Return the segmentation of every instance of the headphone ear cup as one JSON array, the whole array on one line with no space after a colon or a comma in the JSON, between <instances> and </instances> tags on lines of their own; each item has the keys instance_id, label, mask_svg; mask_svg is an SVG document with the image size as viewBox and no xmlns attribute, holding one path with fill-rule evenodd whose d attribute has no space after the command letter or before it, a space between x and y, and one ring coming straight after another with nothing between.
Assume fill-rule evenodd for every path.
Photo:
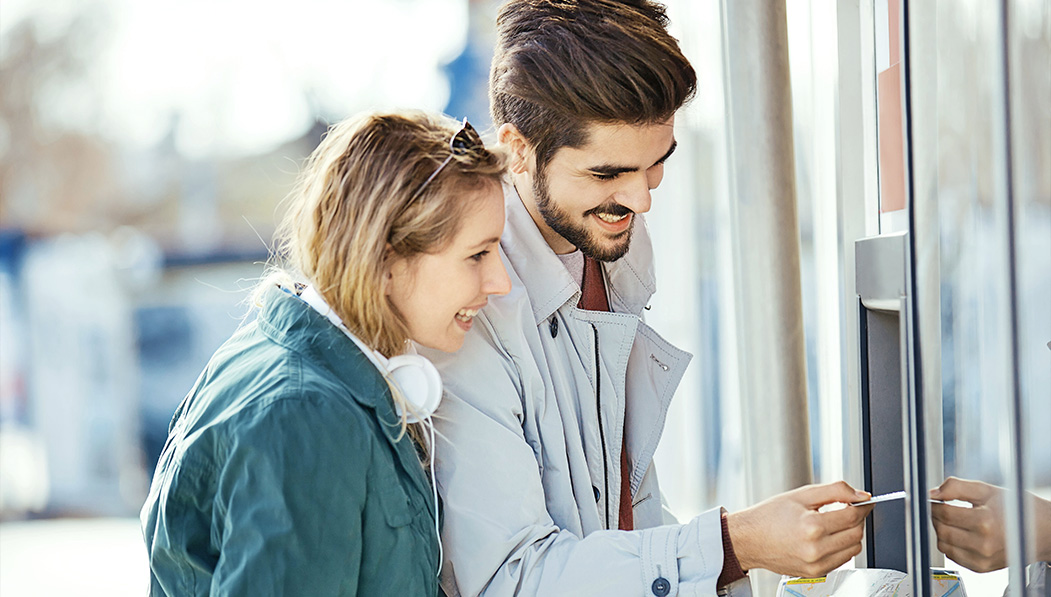
<instances>
[{"instance_id":1,"label":"headphone ear cup","mask_svg":"<svg viewBox=\"0 0 1051 597\"><path fill-rule=\"evenodd\" d=\"M440 403L442 396L442 387L440 375L434 365L426 358L417 354L396 355L388 360L387 367L389 376L397 385L403 396L413 410L405 414L409 423L417 423L433 414Z\"/></svg>"}]
</instances>

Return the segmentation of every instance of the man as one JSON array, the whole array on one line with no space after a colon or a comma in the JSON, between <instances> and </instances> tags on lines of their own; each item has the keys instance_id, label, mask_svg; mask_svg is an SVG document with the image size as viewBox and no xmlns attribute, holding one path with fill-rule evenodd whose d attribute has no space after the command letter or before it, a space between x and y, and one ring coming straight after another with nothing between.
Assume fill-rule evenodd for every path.
<instances>
[{"instance_id":1,"label":"man","mask_svg":"<svg viewBox=\"0 0 1051 597\"><path fill-rule=\"evenodd\" d=\"M718 589L747 590L743 570L760 567L788 574L811 575L831 570L859 552L866 506L819 514L821 504L866 499L844 483L802 488L732 515L717 508L681 525L665 513L652 463L670 400L691 356L667 343L639 318L655 289L650 239L640 215L650 210L651 192L661 181L665 162L675 149L674 114L695 92L696 75L668 32L664 8L644 0L512 0L501 8L490 85L492 111L501 143L511 152L510 181L504 186L508 221L500 244L513 285L509 295L494 298L474 319L463 349L451 357L428 353L441 370L447 392L437 417L436 477L444 502L445 590L451 595L714 595Z\"/></svg>"}]
</instances>

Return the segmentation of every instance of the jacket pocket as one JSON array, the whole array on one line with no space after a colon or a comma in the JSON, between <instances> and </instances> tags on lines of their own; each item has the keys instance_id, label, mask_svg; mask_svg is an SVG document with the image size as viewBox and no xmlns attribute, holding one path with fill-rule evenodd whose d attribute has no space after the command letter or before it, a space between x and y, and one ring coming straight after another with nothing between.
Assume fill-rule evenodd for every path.
<instances>
[{"instance_id":1,"label":"jacket pocket","mask_svg":"<svg viewBox=\"0 0 1051 597\"><path fill-rule=\"evenodd\" d=\"M396 475L392 474L382 475L380 486L377 491L387 524L394 529L411 523L415 514L415 509L404 489L398 480Z\"/></svg>"},{"instance_id":2,"label":"jacket pocket","mask_svg":"<svg viewBox=\"0 0 1051 597\"><path fill-rule=\"evenodd\" d=\"M647 501L653 497L652 491L640 497L632 503L632 508L636 508Z\"/></svg>"}]
</instances>

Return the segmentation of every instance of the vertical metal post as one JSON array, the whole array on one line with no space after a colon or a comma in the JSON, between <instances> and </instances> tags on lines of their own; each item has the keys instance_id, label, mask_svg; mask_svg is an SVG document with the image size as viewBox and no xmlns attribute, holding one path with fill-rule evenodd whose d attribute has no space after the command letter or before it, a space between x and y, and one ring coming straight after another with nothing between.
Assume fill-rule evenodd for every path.
<instances>
[{"instance_id":1,"label":"vertical metal post","mask_svg":"<svg viewBox=\"0 0 1051 597\"><path fill-rule=\"evenodd\" d=\"M721 5L723 22L725 95L728 126L731 214L737 312L743 314L737 322L747 485L749 500L756 501L812 481L798 231L786 11L785 0L724 0Z\"/></svg>"},{"instance_id":2,"label":"vertical metal post","mask_svg":"<svg viewBox=\"0 0 1051 597\"><path fill-rule=\"evenodd\" d=\"M1009 435L1013 440L1006 468L1008 491L1005 506L1005 524L1009 569L1009 584L1021 596L1024 592L1027 539L1025 497L1025 447L1024 405L1020 375L1019 314L1016 234L1016 219L1018 212L1015 203L1010 91L1011 87L1010 18L1010 0L1001 0L1000 18L1001 36L999 47L1002 73L1002 94L993 104L994 118L1001 120L1002 134L996 136L997 153L1004 166L997 176L999 184L997 206L1005 214L1007 251L1006 280L1008 299L1008 354L1005 360L1009 373L1008 401L1006 400Z\"/></svg>"},{"instance_id":3,"label":"vertical metal post","mask_svg":"<svg viewBox=\"0 0 1051 597\"><path fill-rule=\"evenodd\" d=\"M930 573L930 512L926 494L930 486L927 477L924 375L923 342L927 341L920 326L921 317L927 317L917 292L917 247L916 234L909 234L905 262L907 294L902 300L902 333L905 340L902 356L905 436L906 451L907 531L909 555L909 572L912 577L912 594L917 597L931 596ZM912 23L909 0L902 0L901 18L903 51L905 67L902 72L904 146L906 174L905 179L908 217L910 229L915 229L917 219L916 182L914 126L914 116L911 102L914 65L910 57L910 39Z\"/></svg>"},{"instance_id":4,"label":"vertical metal post","mask_svg":"<svg viewBox=\"0 0 1051 597\"><path fill-rule=\"evenodd\" d=\"M924 418L925 438L926 477L931 486L937 486L944 479L943 418L941 392L941 305L940 232L938 198L938 94L936 5L932 2L911 2L906 6L908 13L903 21L908 23L910 36L901 35L906 47L902 53L910 80L904 100L908 105L908 143L910 147L908 178L910 217L909 226L913 249L913 293L918 315L915 321L919 334L920 344L914 348L919 352L923 365L922 380L923 412L916 415ZM944 556L937 550L936 541L927 545L931 566L944 566ZM934 533L932 525L927 532Z\"/></svg>"},{"instance_id":5,"label":"vertical metal post","mask_svg":"<svg viewBox=\"0 0 1051 597\"><path fill-rule=\"evenodd\" d=\"M929 2L914 2L909 5L908 22L911 30L906 57L911 78L909 88L910 96L904 99L909 103L911 156L911 200L914 204L913 219L910 223L910 233L915 240L916 253L915 290L921 310L920 328L924 343L919 347L925 367L923 373L927 431L927 465L931 483L941 483L944 467L941 396L941 375L940 242L938 193L938 93L936 4Z\"/></svg>"},{"instance_id":6,"label":"vertical metal post","mask_svg":"<svg viewBox=\"0 0 1051 597\"><path fill-rule=\"evenodd\" d=\"M858 292L852 283L855 279L855 240L878 234L878 184L876 126L876 110L873 9L871 0L837 4L839 61L837 115L837 209L839 216L843 284L842 293L844 305L856 304ZM859 368L859 310L845 308L842 344L845 348L846 383L843 394L843 427L846 437L843 467L845 480L857 487L864 486L860 395L864 373Z\"/></svg>"},{"instance_id":7,"label":"vertical metal post","mask_svg":"<svg viewBox=\"0 0 1051 597\"><path fill-rule=\"evenodd\" d=\"M853 304L857 307L843 309L842 344L845 350L845 386L842 394L843 410L842 428L844 435L843 471L845 480L856 487L871 487L868 454L868 431L861 426L867 419L863 394L868 388L866 325L856 286L856 239L878 235L879 215L876 115L876 82L874 9L872 0L837 3L838 35L838 96L835 112L837 116L837 205L843 287L841 291L845 307ZM869 516L864 550L856 559L857 567L874 565L873 516Z\"/></svg>"}]
</instances>

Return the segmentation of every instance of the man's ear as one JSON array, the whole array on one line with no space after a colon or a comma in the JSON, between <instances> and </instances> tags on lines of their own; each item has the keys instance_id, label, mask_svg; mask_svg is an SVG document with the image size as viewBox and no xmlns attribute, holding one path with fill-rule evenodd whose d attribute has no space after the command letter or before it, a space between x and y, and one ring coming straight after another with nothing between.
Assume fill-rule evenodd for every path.
<instances>
[{"instance_id":1,"label":"man's ear","mask_svg":"<svg viewBox=\"0 0 1051 597\"><path fill-rule=\"evenodd\" d=\"M533 162L533 150L532 146L516 126L510 123L505 123L497 130L497 138L499 143L507 148L510 154L509 171L514 174L521 174L532 170Z\"/></svg>"}]
</instances>

